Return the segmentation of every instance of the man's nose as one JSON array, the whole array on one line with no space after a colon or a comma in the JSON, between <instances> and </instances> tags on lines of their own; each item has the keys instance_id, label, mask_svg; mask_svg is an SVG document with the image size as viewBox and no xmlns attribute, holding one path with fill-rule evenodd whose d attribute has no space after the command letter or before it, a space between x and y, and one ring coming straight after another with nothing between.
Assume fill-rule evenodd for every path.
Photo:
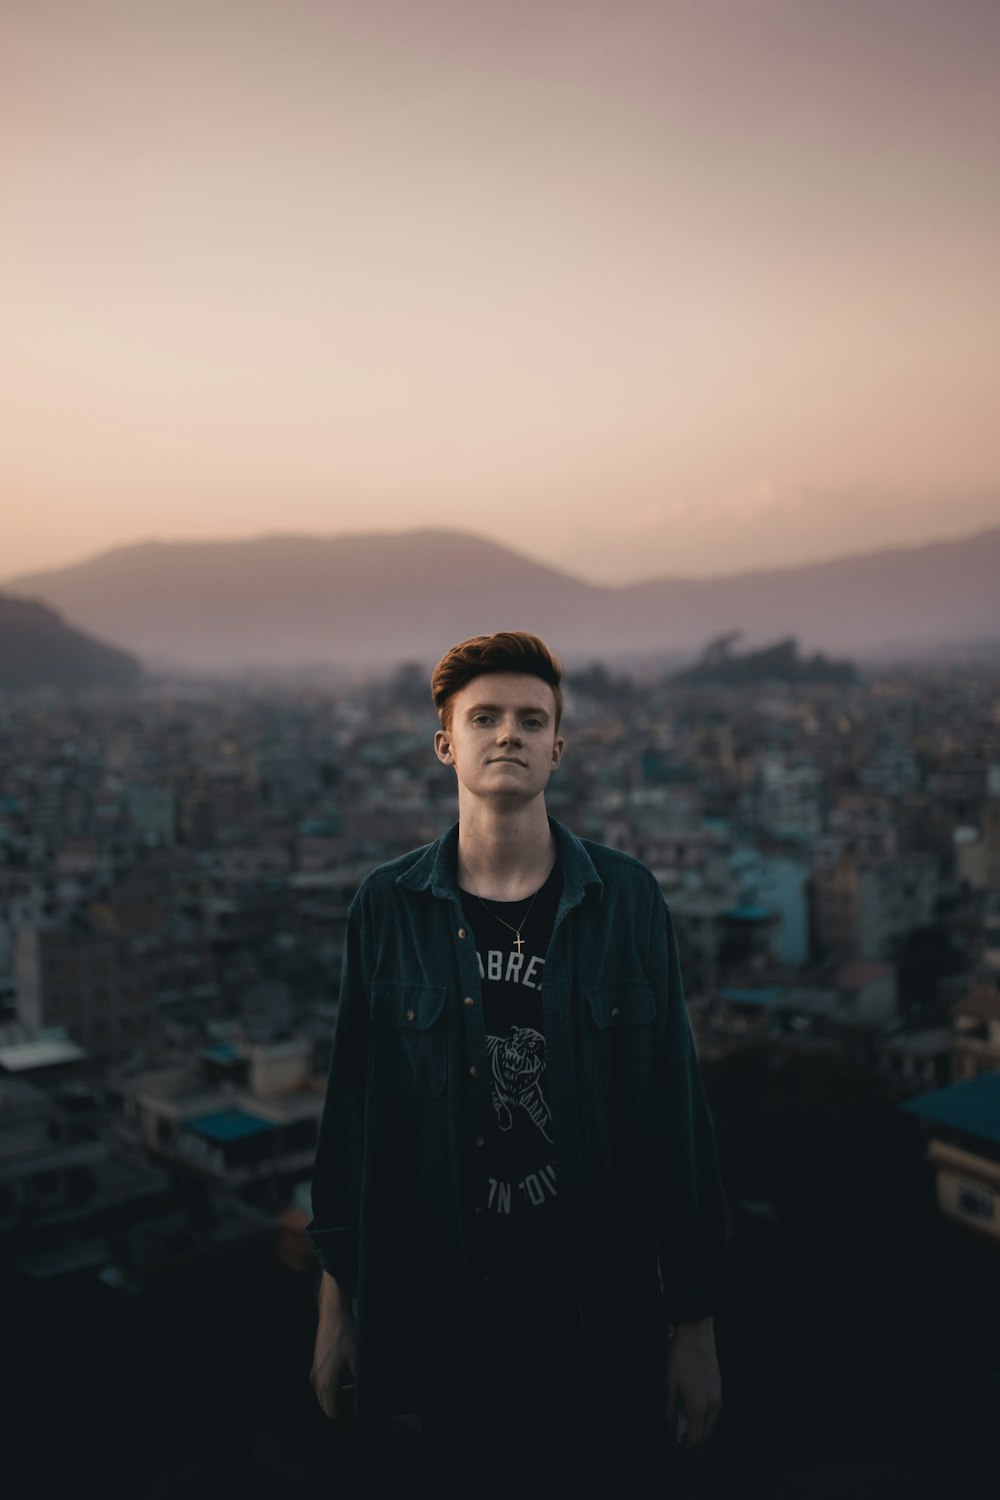
<instances>
[{"instance_id":1,"label":"man's nose","mask_svg":"<svg viewBox=\"0 0 1000 1500\"><path fill-rule=\"evenodd\" d=\"M498 739L505 742L512 740L521 744L521 737L516 718L512 718L503 719L498 731Z\"/></svg>"}]
</instances>

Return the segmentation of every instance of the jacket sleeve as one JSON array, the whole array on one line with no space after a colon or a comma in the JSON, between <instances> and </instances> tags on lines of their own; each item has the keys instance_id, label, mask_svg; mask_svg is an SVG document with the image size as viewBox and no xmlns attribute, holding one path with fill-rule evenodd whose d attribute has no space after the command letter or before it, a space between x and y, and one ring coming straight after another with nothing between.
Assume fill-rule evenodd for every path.
<instances>
[{"instance_id":1,"label":"jacket sleeve","mask_svg":"<svg viewBox=\"0 0 1000 1500\"><path fill-rule=\"evenodd\" d=\"M312 1219L305 1229L306 1237L322 1265L348 1295L357 1296L358 1250L364 1145L365 1096L369 1041L368 988L359 894L352 903L348 914L337 1020L312 1180Z\"/></svg>"},{"instance_id":2,"label":"jacket sleeve","mask_svg":"<svg viewBox=\"0 0 1000 1500\"><path fill-rule=\"evenodd\" d=\"M658 1250L666 1316L671 1323L700 1320L715 1313L727 1284L729 1225L712 1121L704 1091L685 1001L676 939L670 914L661 894L656 895L651 936L651 971L657 996L655 1083L656 1220Z\"/></svg>"}]
</instances>

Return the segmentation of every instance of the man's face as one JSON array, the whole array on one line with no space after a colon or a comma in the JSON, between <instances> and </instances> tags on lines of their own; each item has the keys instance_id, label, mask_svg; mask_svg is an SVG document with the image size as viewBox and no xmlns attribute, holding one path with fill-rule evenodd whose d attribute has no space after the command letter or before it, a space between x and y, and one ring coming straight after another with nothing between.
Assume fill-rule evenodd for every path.
<instances>
[{"instance_id":1,"label":"man's face","mask_svg":"<svg viewBox=\"0 0 1000 1500\"><path fill-rule=\"evenodd\" d=\"M461 787L466 793L509 804L527 801L543 792L553 769L559 764L564 742L555 732L555 697L551 686L531 674L493 673L476 677L451 698L452 715L449 730L439 730L435 736L435 750L443 764L454 766Z\"/></svg>"}]
</instances>

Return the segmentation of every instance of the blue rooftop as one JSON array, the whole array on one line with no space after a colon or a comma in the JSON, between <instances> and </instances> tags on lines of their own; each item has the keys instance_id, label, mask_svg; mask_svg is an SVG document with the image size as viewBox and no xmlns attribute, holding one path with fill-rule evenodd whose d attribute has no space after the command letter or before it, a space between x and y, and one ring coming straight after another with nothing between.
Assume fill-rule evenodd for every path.
<instances>
[{"instance_id":1,"label":"blue rooftop","mask_svg":"<svg viewBox=\"0 0 1000 1500\"><path fill-rule=\"evenodd\" d=\"M771 986L756 988L724 987L718 991L719 998L733 1003L763 1006L771 1005L784 996L784 986Z\"/></svg>"},{"instance_id":2,"label":"blue rooftop","mask_svg":"<svg viewBox=\"0 0 1000 1500\"><path fill-rule=\"evenodd\" d=\"M724 912L724 917L745 921L758 921L766 919L772 916L772 908L753 903L745 903L731 907Z\"/></svg>"},{"instance_id":3,"label":"blue rooftop","mask_svg":"<svg viewBox=\"0 0 1000 1500\"><path fill-rule=\"evenodd\" d=\"M202 1050L202 1057L215 1061L232 1061L237 1055L236 1050L232 1043L222 1043L207 1047Z\"/></svg>"},{"instance_id":4,"label":"blue rooftop","mask_svg":"<svg viewBox=\"0 0 1000 1500\"><path fill-rule=\"evenodd\" d=\"M229 1142L274 1129L275 1123L240 1110L228 1110L198 1117L184 1122L185 1127L211 1140L222 1142Z\"/></svg>"},{"instance_id":5,"label":"blue rooftop","mask_svg":"<svg viewBox=\"0 0 1000 1500\"><path fill-rule=\"evenodd\" d=\"M918 1096L901 1104L901 1108L1000 1146L1000 1072L990 1072L940 1090Z\"/></svg>"},{"instance_id":6,"label":"blue rooftop","mask_svg":"<svg viewBox=\"0 0 1000 1500\"><path fill-rule=\"evenodd\" d=\"M343 826L342 818L338 815L325 818L304 819L299 825L299 831L302 836L336 836L341 833Z\"/></svg>"}]
</instances>

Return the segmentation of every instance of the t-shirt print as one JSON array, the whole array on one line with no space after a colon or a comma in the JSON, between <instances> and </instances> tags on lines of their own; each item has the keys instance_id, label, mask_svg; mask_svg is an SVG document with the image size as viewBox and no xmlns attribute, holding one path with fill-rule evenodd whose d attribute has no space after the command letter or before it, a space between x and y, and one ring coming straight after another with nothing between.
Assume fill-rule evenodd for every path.
<instances>
[{"instance_id":1,"label":"t-shirt print","mask_svg":"<svg viewBox=\"0 0 1000 1500\"><path fill-rule=\"evenodd\" d=\"M505 1037L487 1034L487 1047L491 1078L491 1100L499 1129L504 1132L512 1130L515 1110L523 1109L547 1142L553 1143L549 1131L550 1111L543 1092L545 1068L545 1043L543 1034L531 1027L514 1026Z\"/></svg>"},{"instance_id":2,"label":"t-shirt print","mask_svg":"<svg viewBox=\"0 0 1000 1500\"><path fill-rule=\"evenodd\" d=\"M531 902L485 902L464 891L461 902L475 937L484 1009L490 1089L490 1111L482 1163L487 1175L486 1222L528 1220L557 1197L554 1127L547 1090L542 988L546 956L563 885L559 861Z\"/></svg>"}]
</instances>

